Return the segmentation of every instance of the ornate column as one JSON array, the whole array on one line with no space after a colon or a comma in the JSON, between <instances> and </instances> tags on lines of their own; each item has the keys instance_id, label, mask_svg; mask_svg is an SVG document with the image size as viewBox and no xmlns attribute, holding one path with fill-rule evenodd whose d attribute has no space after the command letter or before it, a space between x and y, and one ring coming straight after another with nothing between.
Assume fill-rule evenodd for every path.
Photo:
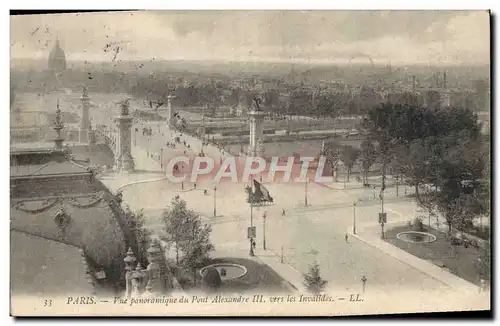
<instances>
[{"instance_id":1,"label":"ornate column","mask_svg":"<svg viewBox=\"0 0 500 326\"><path fill-rule=\"evenodd\" d=\"M58 151L63 149L63 143L64 139L61 134L61 130L65 128L64 124L62 120L62 116L61 111L59 105L59 99L57 99L57 105L55 121L53 122L53 126L52 128L57 134L56 138L54 139L55 147Z\"/></svg>"},{"instance_id":2,"label":"ornate column","mask_svg":"<svg viewBox=\"0 0 500 326\"><path fill-rule=\"evenodd\" d=\"M90 118L89 119L90 100L87 89L86 87L83 88L82 97L80 98L81 104L81 118L79 132L79 142L82 143L87 143L89 140Z\"/></svg>"},{"instance_id":3,"label":"ornate column","mask_svg":"<svg viewBox=\"0 0 500 326\"><path fill-rule=\"evenodd\" d=\"M250 127L250 139L248 153L249 156L261 156L264 150L263 147L264 138L263 131L263 124L264 118L266 114L257 108L248 112Z\"/></svg>"},{"instance_id":4,"label":"ornate column","mask_svg":"<svg viewBox=\"0 0 500 326\"><path fill-rule=\"evenodd\" d=\"M127 253L126 252L126 256L124 259L126 274L125 273L126 287L126 292L125 294L127 298L131 298L133 291L133 285L132 283L134 271L134 267L136 260L136 258L131 248L130 247Z\"/></svg>"},{"instance_id":5,"label":"ornate column","mask_svg":"<svg viewBox=\"0 0 500 326\"><path fill-rule=\"evenodd\" d=\"M128 100L121 103L121 112L120 116L115 119L117 125L118 131L116 142L115 164L114 168L115 172L130 173L134 172L135 166L133 158L131 154L131 139L132 141L131 132L132 122L133 118L129 114L129 104Z\"/></svg>"}]
</instances>

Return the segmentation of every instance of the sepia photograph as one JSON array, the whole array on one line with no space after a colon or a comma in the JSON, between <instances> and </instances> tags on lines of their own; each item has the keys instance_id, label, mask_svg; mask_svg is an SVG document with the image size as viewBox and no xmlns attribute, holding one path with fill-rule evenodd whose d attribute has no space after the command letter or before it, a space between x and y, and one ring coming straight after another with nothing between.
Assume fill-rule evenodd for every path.
<instances>
[{"instance_id":1,"label":"sepia photograph","mask_svg":"<svg viewBox=\"0 0 500 326\"><path fill-rule=\"evenodd\" d=\"M491 310L491 75L491 14L487 9L466 11L424 10L166 10L24 13L10 14L10 315L18 316L359 316Z\"/></svg>"}]
</instances>

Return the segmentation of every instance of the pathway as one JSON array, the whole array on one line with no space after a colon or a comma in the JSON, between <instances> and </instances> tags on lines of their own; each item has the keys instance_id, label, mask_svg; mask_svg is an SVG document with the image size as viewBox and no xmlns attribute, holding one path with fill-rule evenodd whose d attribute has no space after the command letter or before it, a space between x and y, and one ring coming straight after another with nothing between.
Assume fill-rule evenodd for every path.
<instances>
[{"instance_id":1,"label":"pathway","mask_svg":"<svg viewBox=\"0 0 500 326\"><path fill-rule=\"evenodd\" d=\"M351 227L347 229L347 233L351 236L381 251L414 268L419 270L449 287L455 290L462 292L464 296L477 293L480 289L475 285L451 273L445 269L437 266L434 264L419 258L400 249L381 239L380 234L380 227L378 224L368 223L357 229L362 231L355 234L352 233L352 229ZM392 227L404 224L405 223L400 222L386 224L386 227Z\"/></svg>"}]
</instances>

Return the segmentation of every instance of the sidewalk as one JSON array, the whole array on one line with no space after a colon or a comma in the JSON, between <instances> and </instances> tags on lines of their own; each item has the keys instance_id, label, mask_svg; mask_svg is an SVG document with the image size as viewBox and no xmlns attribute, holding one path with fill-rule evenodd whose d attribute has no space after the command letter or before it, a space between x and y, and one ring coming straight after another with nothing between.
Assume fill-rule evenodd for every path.
<instances>
[{"instance_id":1,"label":"sidewalk","mask_svg":"<svg viewBox=\"0 0 500 326\"><path fill-rule=\"evenodd\" d=\"M260 261L268 266L272 269L293 287L293 290L304 293L308 292L303 284L304 278L301 272L296 269L290 265L285 263L281 263L280 258L273 252L269 250L257 250L255 253Z\"/></svg>"},{"instance_id":2,"label":"sidewalk","mask_svg":"<svg viewBox=\"0 0 500 326\"><path fill-rule=\"evenodd\" d=\"M410 266L435 279L453 289L460 289L464 295L467 293L478 293L479 289L477 286L451 273L445 269L439 267L431 263L410 254L400 249L381 239L378 235L371 232L357 232L357 234L352 234L352 227L349 227L346 232L351 236L389 255ZM359 229L368 230L374 227L379 227L378 223L369 225ZM387 224L392 226L402 224L402 222Z\"/></svg>"}]
</instances>

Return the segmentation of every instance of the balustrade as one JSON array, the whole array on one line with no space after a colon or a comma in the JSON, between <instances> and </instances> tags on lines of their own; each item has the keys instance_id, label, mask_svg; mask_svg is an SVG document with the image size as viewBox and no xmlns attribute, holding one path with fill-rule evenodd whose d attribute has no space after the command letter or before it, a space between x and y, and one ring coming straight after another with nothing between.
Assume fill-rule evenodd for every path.
<instances>
[{"instance_id":1,"label":"balustrade","mask_svg":"<svg viewBox=\"0 0 500 326\"><path fill-rule=\"evenodd\" d=\"M137 258L130 247L124 259L126 274L126 294L127 298L134 297L151 296L164 294L172 289L172 288L166 265L165 259L158 240L152 238L150 246L147 251L147 259L149 263L145 270L138 261L136 265Z\"/></svg>"}]
</instances>

